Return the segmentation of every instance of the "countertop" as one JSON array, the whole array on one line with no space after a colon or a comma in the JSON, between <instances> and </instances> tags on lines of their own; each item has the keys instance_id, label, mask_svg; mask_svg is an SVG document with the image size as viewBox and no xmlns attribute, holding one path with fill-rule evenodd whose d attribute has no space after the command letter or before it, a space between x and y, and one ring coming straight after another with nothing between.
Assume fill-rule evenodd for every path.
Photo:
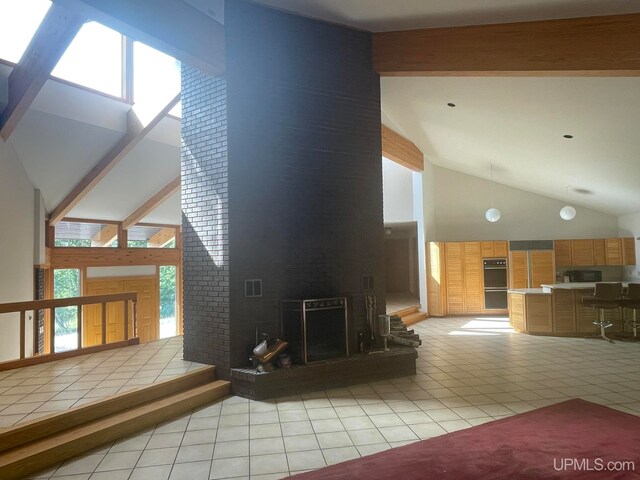
<instances>
[{"instance_id":1,"label":"countertop","mask_svg":"<svg viewBox=\"0 0 640 480\"><path fill-rule=\"evenodd\" d=\"M593 289L595 286L595 282L569 282L567 283L543 284L542 286L544 290L550 293L554 289ZM623 287L626 287L628 282L621 282L623 285Z\"/></svg>"},{"instance_id":2,"label":"countertop","mask_svg":"<svg viewBox=\"0 0 640 480\"><path fill-rule=\"evenodd\" d=\"M521 289L510 289L509 288L508 293L518 294L535 295L550 295L552 291L545 291L545 289L541 288L523 288Z\"/></svg>"}]
</instances>

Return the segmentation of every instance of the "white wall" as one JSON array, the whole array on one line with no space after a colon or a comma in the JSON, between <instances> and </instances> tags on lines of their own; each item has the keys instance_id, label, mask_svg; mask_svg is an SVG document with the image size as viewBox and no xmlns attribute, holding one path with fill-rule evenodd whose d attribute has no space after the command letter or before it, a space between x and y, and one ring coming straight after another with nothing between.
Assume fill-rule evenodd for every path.
<instances>
[{"instance_id":1,"label":"white wall","mask_svg":"<svg viewBox=\"0 0 640 480\"><path fill-rule=\"evenodd\" d=\"M619 236L638 238L640 235L640 213L628 215L618 217ZM627 281L634 281L636 282L640 281L640 243L637 239L635 244L636 248L636 261L638 263L634 266L624 266L623 279Z\"/></svg>"},{"instance_id":2,"label":"white wall","mask_svg":"<svg viewBox=\"0 0 640 480\"><path fill-rule=\"evenodd\" d=\"M577 217L571 221L564 221L559 216L559 210L567 203L561 201L498 184L494 185L495 207L500 209L503 217L496 223L489 223L484 217L486 210L491 207L491 185L489 181L440 167L434 167L434 178L436 239L440 241L503 240L527 240L573 238L593 238L618 236L618 217L587 209L573 204L577 211ZM428 194L425 190L425 203Z\"/></svg>"},{"instance_id":3,"label":"white wall","mask_svg":"<svg viewBox=\"0 0 640 480\"><path fill-rule=\"evenodd\" d=\"M12 146L0 139L0 303L33 300L34 221L34 188L27 176ZM0 361L19 357L19 323L16 315L0 315L2 333L0 337ZM33 331L27 324L27 332ZM27 348L32 343L27 340Z\"/></svg>"},{"instance_id":4,"label":"white wall","mask_svg":"<svg viewBox=\"0 0 640 480\"><path fill-rule=\"evenodd\" d=\"M400 165L395 162L383 157L382 159L383 175L383 210L385 223L398 223L414 221L413 202L413 181L412 176L413 172L409 169Z\"/></svg>"}]
</instances>

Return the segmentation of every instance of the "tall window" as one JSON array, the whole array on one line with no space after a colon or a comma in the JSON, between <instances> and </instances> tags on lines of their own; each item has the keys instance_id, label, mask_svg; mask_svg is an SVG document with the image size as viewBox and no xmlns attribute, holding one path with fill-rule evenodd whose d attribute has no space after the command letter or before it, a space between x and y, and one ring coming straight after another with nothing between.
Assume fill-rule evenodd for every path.
<instances>
[{"instance_id":1,"label":"tall window","mask_svg":"<svg viewBox=\"0 0 640 480\"><path fill-rule=\"evenodd\" d=\"M51 5L51 0L0 0L0 58L7 60L14 63L18 63L32 38L42 21Z\"/></svg>"},{"instance_id":2,"label":"tall window","mask_svg":"<svg viewBox=\"0 0 640 480\"><path fill-rule=\"evenodd\" d=\"M74 305L70 307L59 307L55 309L55 333L55 352L64 351L78 348L77 341L77 324L78 322L77 309ZM80 296L80 273L79 269L54 269L54 299L63 298L76 297Z\"/></svg>"},{"instance_id":3,"label":"tall window","mask_svg":"<svg viewBox=\"0 0 640 480\"><path fill-rule=\"evenodd\" d=\"M123 97L122 86L122 50L123 35L96 22L89 22L83 26L69 46L53 71L52 75L104 93L119 97Z\"/></svg>"}]
</instances>

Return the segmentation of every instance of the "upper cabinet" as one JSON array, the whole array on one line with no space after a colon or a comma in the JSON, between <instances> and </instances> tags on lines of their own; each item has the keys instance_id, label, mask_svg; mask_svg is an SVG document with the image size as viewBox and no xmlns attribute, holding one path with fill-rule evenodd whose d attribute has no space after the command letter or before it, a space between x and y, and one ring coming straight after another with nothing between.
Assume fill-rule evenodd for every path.
<instances>
[{"instance_id":1,"label":"upper cabinet","mask_svg":"<svg viewBox=\"0 0 640 480\"><path fill-rule=\"evenodd\" d=\"M508 255L508 241L481 241L481 248L482 258L506 258Z\"/></svg>"},{"instance_id":2,"label":"upper cabinet","mask_svg":"<svg viewBox=\"0 0 640 480\"><path fill-rule=\"evenodd\" d=\"M589 239L569 240L554 240L555 263L559 266L605 266L636 265L635 250L635 242L634 238L629 237L627 238Z\"/></svg>"}]
</instances>

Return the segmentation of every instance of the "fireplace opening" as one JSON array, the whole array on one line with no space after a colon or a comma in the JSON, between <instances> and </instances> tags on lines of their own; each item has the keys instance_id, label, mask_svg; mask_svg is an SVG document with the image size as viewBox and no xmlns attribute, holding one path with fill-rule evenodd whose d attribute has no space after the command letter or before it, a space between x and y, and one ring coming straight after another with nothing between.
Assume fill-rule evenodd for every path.
<instances>
[{"instance_id":1,"label":"fireplace opening","mask_svg":"<svg viewBox=\"0 0 640 480\"><path fill-rule=\"evenodd\" d=\"M331 298L298 300L286 300L281 302L281 337L289 343L289 351L292 356L294 363L306 364L328 360L349 355L348 343L347 304L346 298L342 297Z\"/></svg>"}]
</instances>

